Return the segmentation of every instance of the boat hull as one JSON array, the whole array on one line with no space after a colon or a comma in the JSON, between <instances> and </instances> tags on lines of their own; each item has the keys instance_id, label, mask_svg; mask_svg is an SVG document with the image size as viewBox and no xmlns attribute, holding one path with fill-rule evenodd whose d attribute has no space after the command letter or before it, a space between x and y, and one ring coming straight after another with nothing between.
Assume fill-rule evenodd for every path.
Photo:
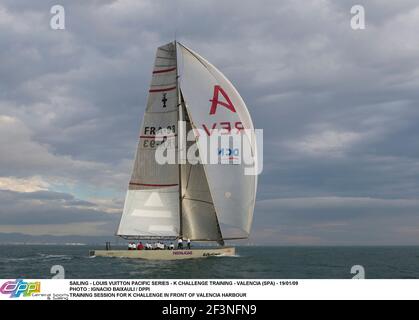
<instances>
[{"instance_id":1,"label":"boat hull","mask_svg":"<svg viewBox=\"0 0 419 320\"><path fill-rule=\"evenodd\" d=\"M191 249L161 250L98 250L90 251L90 256L103 257L131 258L134 259L159 260L179 260L190 259L205 258L213 256L235 256L235 247L223 247L221 248L210 248L206 249L202 248Z\"/></svg>"}]
</instances>

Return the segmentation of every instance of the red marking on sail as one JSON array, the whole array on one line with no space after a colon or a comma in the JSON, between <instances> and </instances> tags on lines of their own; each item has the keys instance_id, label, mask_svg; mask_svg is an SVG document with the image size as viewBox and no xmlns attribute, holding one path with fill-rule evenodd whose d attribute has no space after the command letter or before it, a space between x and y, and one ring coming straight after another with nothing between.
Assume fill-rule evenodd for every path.
<instances>
[{"instance_id":1,"label":"red marking on sail","mask_svg":"<svg viewBox=\"0 0 419 320\"><path fill-rule=\"evenodd\" d=\"M178 186L178 184L152 184L136 183L131 182L128 184L133 185L141 186L158 187L163 187Z\"/></svg>"},{"instance_id":2,"label":"red marking on sail","mask_svg":"<svg viewBox=\"0 0 419 320\"><path fill-rule=\"evenodd\" d=\"M202 125L208 136L210 136L215 128L216 128L216 124L215 122L212 126L211 130L209 130L209 128L204 124Z\"/></svg>"},{"instance_id":3,"label":"red marking on sail","mask_svg":"<svg viewBox=\"0 0 419 320\"><path fill-rule=\"evenodd\" d=\"M172 68L165 69L154 71L153 70L153 74L156 74L170 72L176 70L176 67L174 67Z\"/></svg>"},{"instance_id":4,"label":"red marking on sail","mask_svg":"<svg viewBox=\"0 0 419 320\"><path fill-rule=\"evenodd\" d=\"M150 93L157 92L161 92L170 91L176 89L176 86L172 86L174 87L165 88L157 89L150 89L149 91Z\"/></svg>"},{"instance_id":5,"label":"red marking on sail","mask_svg":"<svg viewBox=\"0 0 419 320\"><path fill-rule=\"evenodd\" d=\"M215 84L214 88L213 99L208 100L212 102L212 103L209 115L215 114L218 105L221 105L233 112L236 113L236 111L229 97L225 91L223 90L221 86ZM223 102L218 100L219 94L220 92L222 96L223 96L226 102Z\"/></svg>"}]
</instances>

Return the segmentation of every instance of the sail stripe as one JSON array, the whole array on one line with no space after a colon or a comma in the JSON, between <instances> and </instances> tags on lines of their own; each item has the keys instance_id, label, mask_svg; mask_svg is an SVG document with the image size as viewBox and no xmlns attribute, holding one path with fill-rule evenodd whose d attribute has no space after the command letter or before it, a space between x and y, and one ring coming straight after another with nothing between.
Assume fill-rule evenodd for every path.
<instances>
[{"instance_id":1,"label":"sail stripe","mask_svg":"<svg viewBox=\"0 0 419 320\"><path fill-rule=\"evenodd\" d=\"M131 182L128 184L132 185L141 186L160 187L165 187L178 186L178 184L151 184L139 183L135 183Z\"/></svg>"},{"instance_id":2,"label":"sail stripe","mask_svg":"<svg viewBox=\"0 0 419 320\"><path fill-rule=\"evenodd\" d=\"M176 89L176 86L172 86L174 87L165 88L157 89L150 89L149 91L150 93L157 92L162 92L174 90Z\"/></svg>"},{"instance_id":3,"label":"sail stripe","mask_svg":"<svg viewBox=\"0 0 419 320\"><path fill-rule=\"evenodd\" d=\"M176 67L171 68L165 69L153 71L153 74L156 74L170 72L176 70Z\"/></svg>"},{"instance_id":4,"label":"sail stripe","mask_svg":"<svg viewBox=\"0 0 419 320\"><path fill-rule=\"evenodd\" d=\"M156 59L161 59L170 60L174 60L174 58L172 57L167 57L157 56Z\"/></svg>"},{"instance_id":5,"label":"sail stripe","mask_svg":"<svg viewBox=\"0 0 419 320\"><path fill-rule=\"evenodd\" d=\"M152 84L151 87L171 87L177 84L175 83L177 82L171 82L167 83L157 84Z\"/></svg>"}]
</instances>

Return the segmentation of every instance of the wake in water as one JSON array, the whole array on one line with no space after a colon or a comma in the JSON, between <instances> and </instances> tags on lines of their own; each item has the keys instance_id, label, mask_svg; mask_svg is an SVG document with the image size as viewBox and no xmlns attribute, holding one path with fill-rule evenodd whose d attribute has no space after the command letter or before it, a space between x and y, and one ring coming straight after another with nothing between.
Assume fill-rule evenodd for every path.
<instances>
[{"instance_id":1,"label":"wake in water","mask_svg":"<svg viewBox=\"0 0 419 320\"><path fill-rule=\"evenodd\" d=\"M0 262L6 264L21 264L27 262L29 262L34 264L38 264L40 262L66 261L74 259L73 258L73 257L69 255L59 255L42 253L38 253L34 256L20 257L2 257L0 258Z\"/></svg>"},{"instance_id":2,"label":"wake in water","mask_svg":"<svg viewBox=\"0 0 419 320\"><path fill-rule=\"evenodd\" d=\"M41 253L38 253L39 257L39 259L54 260L71 260L73 257L69 255L50 254Z\"/></svg>"},{"instance_id":3,"label":"wake in water","mask_svg":"<svg viewBox=\"0 0 419 320\"><path fill-rule=\"evenodd\" d=\"M241 255L237 254L233 255L227 256L222 255L214 256L212 257L221 258L238 258L242 257Z\"/></svg>"}]
</instances>

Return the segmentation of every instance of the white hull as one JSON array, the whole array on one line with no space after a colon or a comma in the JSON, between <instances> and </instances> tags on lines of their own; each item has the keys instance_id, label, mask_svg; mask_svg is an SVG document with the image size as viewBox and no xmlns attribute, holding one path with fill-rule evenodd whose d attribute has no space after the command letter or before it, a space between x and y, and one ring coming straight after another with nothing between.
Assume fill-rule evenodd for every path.
<instances>
[{"instance_id":1,"label":"white hull","mask_svg":"<svg viewBox=\"0 0 419 320\"><path fill-rule=\"evenodd\" d=\"M157 250L95 250L90 252L90 256L105 257L130 258L136 259L157 260L180 260L189 259L204 258L212 256L235 256L235 247L223 247L221 248L211 248L205 249L203 248L195 249Z\"/></svg>"}]
</instances>

